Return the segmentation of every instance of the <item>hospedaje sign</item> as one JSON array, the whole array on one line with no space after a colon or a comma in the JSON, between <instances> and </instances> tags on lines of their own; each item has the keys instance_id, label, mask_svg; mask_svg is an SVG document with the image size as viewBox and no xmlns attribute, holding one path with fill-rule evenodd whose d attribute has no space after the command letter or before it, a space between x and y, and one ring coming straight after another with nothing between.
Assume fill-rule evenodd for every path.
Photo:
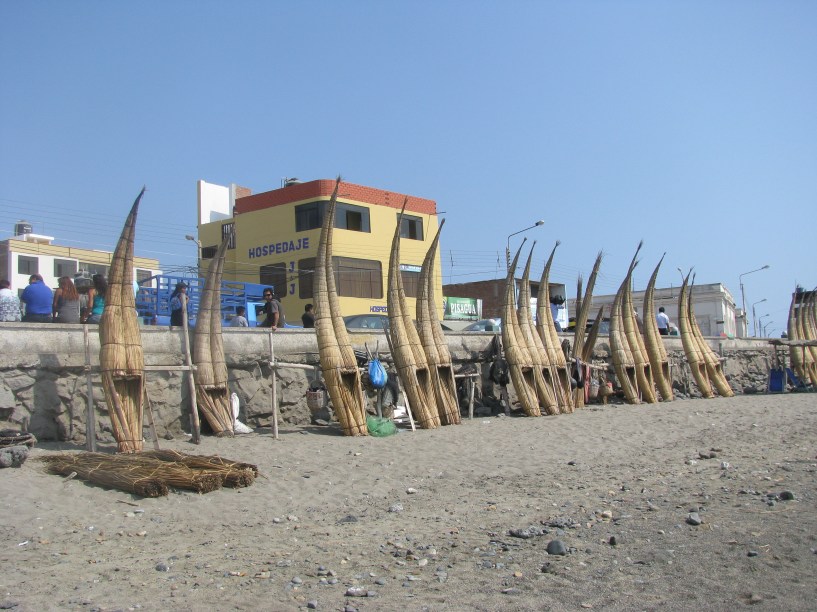
<instances>
[{"instance_id":1,"label":"hospedaje sign","mask_svg":"<svg viewBox=\"0 0 817 612\"><path fill-rule=\"evenodd\" d=\"M477 298L444 297L444 319L450 320L475 321L482 318L482 300Z\"/></svg>"}]
</instances>

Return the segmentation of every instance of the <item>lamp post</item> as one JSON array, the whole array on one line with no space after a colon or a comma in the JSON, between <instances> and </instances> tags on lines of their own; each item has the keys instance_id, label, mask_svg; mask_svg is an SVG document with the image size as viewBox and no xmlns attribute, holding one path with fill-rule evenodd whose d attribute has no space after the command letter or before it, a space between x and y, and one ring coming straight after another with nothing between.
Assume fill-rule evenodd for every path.
<instances>
[{"instance_id":1,"label":"lamp post","mask_svg":"<svg viewBox=\"0 0 817 612\"><path fill-rule=\"evenodd\" d=\"M757 327L758 331L762 332L762 322L763 318L770 316L768 312L767 314L763 315L758 319L757 323ZM763 337L762 334L763 333L761 333L761 337Z\"/></svg>"},{"instance_id":2,"label":"lamp post","mask_svg":"<svg viewBox=\"0 0 817 612\"><path fill-rule=\"evenodd\" d=\"M742 300L742 314L744 322L744 327L748 327L746 319L747 318L746 311L746 307L744 285L742 281L742 277L755 272L767 269L771 266L767 264L760 268L756 269L743 273L739 275L739 284L741 292ZM754 325L754 319L753 322Z\"/></svg>"},{"instance_id":3,"label":"lamp post","mask_svg":"<svg viewBox=\"0 0 817 612\"><path fill-rule=\"evenodd\" d=\"M507 238L506 255L506 265L507 269L510 269L511 256L510 255L510 238L516 235L542 225L545 223L544 220L537 220L534 225L527 227L523 229L510 234Z\"/></svg>"},{"instance_id":4,"label":"lamp post","mask_svg":"<svg viewBox=\"0 0 817 612\"><path fill-rule=\"evenodd\" d=\"M752 304L753 322L753 336L757 336L758 331L757 326L757 320L755 312L755 306L760 303L766 302L768 300L765 298Z\"/></svg>"},{"instance_id":5,"label":"lamp post","mask_svg":"<svg viewBox=\"0 0 817 612\"><path fill-rule=\"evenodd\" d=\"M200 264L202 252L202 244L200 240L195 237L191 235L185 235L185 239L195 242L197 246L197 270Z\"/></svg>"},{"instance_id":6,"label":"lamp post","mask_svg":"<svg viewBox=\"0 0 817 612\"><path fill-rule=\"evenodd\" d=\"M770 321L764 325L763 328L763 332L761 337L768 337L766 330L767 327L774 323L774 321Z\"/></svg>"}]
</instances>

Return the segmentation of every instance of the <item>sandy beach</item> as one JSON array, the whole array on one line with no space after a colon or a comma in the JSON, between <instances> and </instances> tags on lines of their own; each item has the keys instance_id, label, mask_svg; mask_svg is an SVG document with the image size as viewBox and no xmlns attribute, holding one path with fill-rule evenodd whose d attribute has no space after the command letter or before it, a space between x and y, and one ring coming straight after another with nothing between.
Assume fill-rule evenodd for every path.
<instances>
[{"instance_id":1,"label":"sandy beach","mask_svg":"<svg viewBox=\"0 0 817 612\"><path fill-rule=\"evenodd\" d=\"M283 427L277 442L267 430L231 439L205 438L199 447L181 439L161 441L162 447L198 454L213 454L257 464L264 477L245 489L223 489L204 495L174 491L166 498L144 499L46 473L38 457L55 452L75 452L76 446L43 443L34 448L23 468L0 470L3 519L1 608L19 610L300 610L413 610L732 609L750 606L757 609L812 610L817 590L817 398L812 394L676 401L671 404L590 406L572 415L539 418L513 417L481 418L432 431L403 431L389 438L344 438L335 427Z\"/></svg>"}]
</instances>

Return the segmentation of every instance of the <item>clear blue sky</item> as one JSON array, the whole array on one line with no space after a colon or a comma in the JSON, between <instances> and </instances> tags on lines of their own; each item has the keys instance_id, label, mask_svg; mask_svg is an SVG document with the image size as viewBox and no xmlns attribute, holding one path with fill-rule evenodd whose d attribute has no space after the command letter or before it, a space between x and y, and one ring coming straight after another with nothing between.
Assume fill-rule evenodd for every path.
<instances>
[{"instance_id":1,"label":"clear blue sky","mask_svg":"<svg viewBox=\"0 0 817 612\"><path fill-rule=\"evenodd\" d=\"M766 297L756 313L774 322L766 331L780 335L794 285L817 286L814 246L817 181L817 1L706 1L492 2L464 1L252 2L177 1L137 2L0 1L0 240L10 237L15 221L25 219L61 244L111 249L140 186L148 185L137 228L137 255L158 257L167 270L194 263L195 245L183 238L196 230L196 180L247 186L257 193L279 187L284 176L310 180L341 175L349 181L436 200L447 221L441 241L445 283L502 276L507 236L543 218L547 223L510 240L515 250L523 235L537 240L533 274L538 276L553 242L561 240L552 280L566 283L572 296L579 272L586 277L599 249L606 255L596 293L614 293L639 240L646 241L634 285L641 290L663 251L667 253L658 286L678 285L678 268L696 270L698 283L724 282L740 305L739 274L769 264L771 269L744 276L747 306Z\"/></svg>"}]
</instances>

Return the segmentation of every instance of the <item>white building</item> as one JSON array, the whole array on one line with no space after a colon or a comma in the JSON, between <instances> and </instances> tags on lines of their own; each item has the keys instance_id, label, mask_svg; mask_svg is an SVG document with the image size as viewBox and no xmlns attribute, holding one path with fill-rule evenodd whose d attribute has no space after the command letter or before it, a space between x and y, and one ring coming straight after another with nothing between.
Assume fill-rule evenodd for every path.
<instances>
[{"instance_id":1,"label":"white building","mask_svg":"<svg viewBox=\"0 0 817 612\"><path fill-rule=\"evenodd\" d=\"M29 278L32 274L41 274L45 284L53 289L58 286L58 279L62 276L74 277L79 274L88 276L99 273L108 276L113 254L107 251L62 246L53 244L54 237L32 233L30 224L22 222L15 225L16 236L0 242L0 278L9 280L13 289L20 295L28 284ZM140 281L161 273L158 260L149 258L134 257L134 279Z\"/></svg>"},{"instance_id":2,"label":"white building","mask_svg":"<svg viewBox=\"0 0 817 612\"><path fill-rule=\"evenodd\" d=\"M745 329L741 329L736 319L737 309L733 296L722 283L693 285L691 295L695 316L703 336L712 336L741 337L745 336ZM680 287L656 288L654 292L654 301L656 312L650 314L654 316L660 307L664 307L672 325L678 326L678 307ZM604 318L609 318L615 295L593 295L589 317L594 318L600 306L605 305ZM633 303L642 318L649 315L643 312L644 291L633 291ZM568 299L569 312L576 313L575 299Z\"/></svg>"}]
</instances>

